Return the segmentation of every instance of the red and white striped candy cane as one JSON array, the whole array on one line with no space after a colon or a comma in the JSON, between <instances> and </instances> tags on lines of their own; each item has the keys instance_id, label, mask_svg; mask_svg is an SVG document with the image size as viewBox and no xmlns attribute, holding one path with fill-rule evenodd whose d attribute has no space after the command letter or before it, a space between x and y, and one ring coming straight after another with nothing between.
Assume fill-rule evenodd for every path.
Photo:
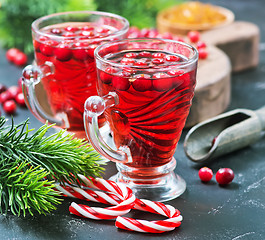
<instances>
[{"instance_id":1,"label":"red and white striped candy cane","mask_svg":"<svg viewBox=\"0 0 265 240\"><path fill-rule=\"evenodd\" d=\"M134 207L135 197L131 189L121 184L99 178L87 178L83 176L80 176L87 187L107 191L107 193L101 192L100 191L86 190L80 188L67 186L66 187L60 186L56 186L57 190L61 191L66 196L79 198L97 202L101 202L115 204L116 206L106 208L92 207L80 204L77 204L73 202L69 208L69 211L73 214L83 217L89 218L97 220L106 219L114 219L118 216L123 215L127 213ZM118 203L113 201L115 195L113 194L117 194L116 199L120 202Z\"/></svg>"},{"instance_id":2,"label":"red and white striped candy cane","mask_svg":"<svg viewBox=\"0 0 265 240\"><path fill-rule=\"evenodd\" d=\"M183 218L180 214L179 210L175 209L173 206L164 204L159 202L154 202L149 200L143 199L136 199L134 208L139 210L146 211L159 214L168 217L167 219L163 220L154 221L138 220L130 218L118 216L115 223L116 227L127 230L140 232L151 233L162 233L167 231L171 231L180 226Z\"/></svg>"},{"instance_id":3,"label":"red and white striped candy cane","mask_svg":"<svg viewBox=\"0 0 265 240\"><path fill-rule=\"evenodd\" d=\"M131 189L127 188L123 185L108 180L100 179L87 178L83 176L80 176L84 183L84 186L105 191L107 192L98 191L70 186L58 186L57 189L67 196L85 200L115 205L115 207L103 208L93 208L80 204L72 203L69 209L70 212L81 217L85 217L95 219L112 219L117 217L115 225L119 228L132 231L151 233L161 233L174 230L177 227L181 225L182 217L177 209L170 205L165 205L165 204L144 199L136 199L132 193ZM159 214L167 217L167 219L155 221L138 220L120 216L129 212L131 208L143 211Z\"/></svg>"}]
</instances>

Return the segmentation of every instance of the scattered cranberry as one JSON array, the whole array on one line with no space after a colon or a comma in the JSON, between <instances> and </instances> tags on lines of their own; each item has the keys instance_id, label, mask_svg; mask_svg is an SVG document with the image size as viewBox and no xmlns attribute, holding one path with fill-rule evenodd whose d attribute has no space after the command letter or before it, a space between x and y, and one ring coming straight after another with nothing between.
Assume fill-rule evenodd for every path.
<instances>
[{"instance_id":1,"label":"scattered cranberry","mask_svg":"<svg viewBox=\"0 0 265 240\"><path fill-rule=\"evenodd\" d=\"M226 185L230 183L231 183L234 178L234 173L232 169L228 168L221 168L217 171L216 176L216 181L221 185Z\"/></svg>"},{"instance_id":2,"label":"scattered cranberry","mask_svg":"<svg viewBox=\"0 0 265 240\"><path fill-rule=\"evenodd\" d=\"M24 96L22 92L21 92L17 94L15 98L16 103L22 107L25 107L26 106Z\"/></svg>"},{"instance_id":3,"label":"scattered cranberry","mask_svg":"<svg viewBox=\"0 0 265 240\"><path fill-rule=\"evenodd\" d=\"M12 99L13 98L10 92L9 91L5 91L1 93L0 96L0 103L3 104L7 101Z\"/></svg>"},{"instance_id":4,"label":"scattered cranberry","mask_svg":"<svg viewBox=\"0 0 265 240\"><path fill-rule=\"evenodd\" d=\"M206 43L202 41L198 41L196 44L197 49L204 48L206 48Z\"/></svg>"},{"instance_id":5,"label":"scattered cranberry","mask_svg":"<svg viewBox=\"0 0 265 240\"><path fill-rule=\"evenodd\" d=\"M197 31L191 31L188 33L188 37L191 42L194 43L198 42L200 38L200 33Z\"/></svg>"},{"instance_id":6,"label":"scattered cranberry","mask_svg":"<svg viewBox=\"0 0 265 240\"><path fill-rule=\"evenodd\" d=\"M199 59L206 59L208 56L208 51L204 48L200 48L198 49Z\"/></svg>"},{"instance_id":7,"label":"scattered cranberry","mask_svg":"<svg viewBox=\"0 0 265 240\"><path fill-rule=\"evenodd\" d=\"M205 182L209 182L212 178L213 177L213 173L211 169L207 167L204 167L200 169L198 173L199 177L201 180L201 181Z\"/></svg>"},{"instance_id":8,"label":"scattered cranberry","mask_svg":"<svg viewBox=\"0 0 265 240\"><path fill-rule=\"evenodd\" d=\"M6 56L7 60L12 63L13 63L18 66L24 66L27 62L28 60L27 55L18 49L16 48L12 48L8 50L7 49Z\"/></svg>"},{"instance_id":9,"label":"scattered cranberry","mask_svg":"<svg viewBox=\"0 0 265 240\"><path fill-rule=\"evenodd\" d=\"M13 61L15 65L19 66L23 66L27 64L28 59L26 54L22 52L18 52L14 60Z\"/></svg>"},{"instance_id":10,"label":"scattered cranberry","mask_svg":"<svg viewBox=\"0 0 265 240\"><path fill-rule=\"evenodd\" d=\"M16 95L20 92L20 88L19 87L14 85L14 86L9 87L7 90L10 94L12 99L15 99Z\"/></svg>"},{"instance_id":11,"label":"scattered cranberry","mask_svg":"<svg viewBox=\"0 0 265 240\"><path fill-rule=\"evenodd\" d=\"M14 114L16 111L16 104L14 100L8 100L4 102L3 105L3 110L6 112L4 113L10 114Z\"/></svg>"},{"instance_id":12,"label":"scattered cranberry","mask_svg":"<svg viewBox=\"0 0 265 240\"><path fill-rule=\"evenodd\" d=\"M17 55L20 51L19 49L15 48L9 48L11 49L7 50L6 55L6 57L8 61L13 63Z\"/></svg>"}]
</instances>

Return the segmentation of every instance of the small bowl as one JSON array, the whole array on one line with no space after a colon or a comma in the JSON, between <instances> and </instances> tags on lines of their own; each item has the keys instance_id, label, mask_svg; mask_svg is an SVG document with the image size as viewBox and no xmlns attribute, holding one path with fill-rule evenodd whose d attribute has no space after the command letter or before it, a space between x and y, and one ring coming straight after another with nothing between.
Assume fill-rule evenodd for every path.
<instances>
[{"instance_id":1,"label":"small bowl","mask_svg":"<svg viewBox=\"0 0 265 240\"><path fill-rule=\"evenodd\" d=\"M216 23L209 23L187 24L169 21L167 17L170 14L174 13L179 6L178 5L161 11L157 16L157 28L160 33L169 32L173 34L183 35L187 35L188 32L193 30L200 31L204 31L225 26L231 24L234 20L234 13L231 11L225 8L213 5L210 5L213 9L224 16L224 20L220 22Z\"/></svg>"}]
</instances>

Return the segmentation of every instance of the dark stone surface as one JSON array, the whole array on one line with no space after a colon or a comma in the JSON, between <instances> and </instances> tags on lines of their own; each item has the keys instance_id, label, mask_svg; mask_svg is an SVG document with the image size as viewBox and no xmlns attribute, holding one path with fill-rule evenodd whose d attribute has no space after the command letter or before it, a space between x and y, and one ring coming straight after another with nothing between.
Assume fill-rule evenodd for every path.
<instances>
[{"instance_id":1,"label":"dark stone surface","mask_svg":"<svg viewBox=\"0 0 265 240\"><path fill-rule=\"evenodd\" d=\"M235 180L227 187L221 187L213 180L207 184L202 184L198 177L199 166L188 160L183 151L183 140L187 131L184 132L175 154L178 164L176 172L186 179L187 185L187 190L182 196L167 203L179 209L182 213L184 219L180 228L166 234L143 234L125 231L116 229L113 221L96 221L77 218L69 214L68 207L72 200L68 199L52 213L46 216L40 216L21 218L10 215L0 217L0 239L26 239L30 240L37 239L76 239L80 240L87 239L138 239L160 239L167 240L172 239L193 240L206 239L217 240L222 239L245 240L261 240L265 239L265 230L264 226L265 218L265 163L264 159L265 151L265 138L249 147L220 158L209 165L215 173L221 167L231 167L235 173ZM236 20L242 20L252 22L258 25L261 31L260 62L258 67L232 76L232 100L228 110L238 108L258 109L265 104L265 30L264 17L265 1L261 0L244 1L238 0L217 0L209 2L231 9L235 14ZM16 84L22 70L15 67L6 62L3 50L0 50L0 82L10 86ZM32 129L42 125L25 109L19 109L14 121L18 123L29 117ZM128 215L135 218L156 219L161 217L141 212L134 211ZM109 164L107 168L106 178L116 172L114 164Z\"/></svg>"}]
</instances>

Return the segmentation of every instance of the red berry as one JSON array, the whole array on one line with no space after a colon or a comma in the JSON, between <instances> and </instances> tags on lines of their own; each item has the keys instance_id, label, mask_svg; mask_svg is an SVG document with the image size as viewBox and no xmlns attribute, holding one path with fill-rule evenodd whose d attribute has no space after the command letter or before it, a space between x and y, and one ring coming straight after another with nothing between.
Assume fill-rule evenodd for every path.
<instances>
[{"instance_id":1,"label":"red berry","mask_svg":"<svg viewBox=\"0 0 265 240\"><path fill-rule=\"evenodd\" d=\"M221 168L217 171L216 176L216 181L221 185L226 185L230 183L231 183L234 178L234 173L232 169L228 168Z\"/></svg>"},{"instance_id":2,"label":"red berry","mask_svg":"<svg viewBox=\"0 0 265 240\"><path fill-rule=\"evenodd\" d=\"M24 96L22 92L20 93L18 93L15 98L16 103L23 107L25 107L26 106Z\"/></svg>"},{"instance_id":3,"label":"red berry","mask_svg":"<svg viewBox=\"0 0 265 240\"><path fill-rule=\"evenodd\" d=\"M199 177L201 180L201 181L205 182L209 182L212 178L213 177L213 173L211 169L207 167L204 167L200 169L198 173Z\"/></svg>"},{"instance_id":4,"label":"red berry","mask_svg":"<svg viewBox=\"0 0 265 240\"><path fill-rule=\"evenodd\" d=\"M127 53L123 56L126 58L136 58L137 57L137 53L136 53L130 52L132 53Z\"/></svg>"},{"instance_id":5,"label":"red berry","mask_svg":"<svg viewBox=\"0 0 265 240\"><path fill-rule=\"evenodd\" d=\"M135 75L136 78L132 83L133 88L137 91L142 92L146 91L151 90L152 86L152 80L150 79L150 75L145 74Z\"/></svg>"},{"instance_id":6,"label":"red berry","mask_svg":"<svg viewBox=\"0 0 265 240\"><path fill-rule=\"evenodd\" d=\"M131 75L130 73L126 72L121 72L119 73L115 76L113 77L112 82L113 87L118 90L126 91L130 86L129 80L128 79Z\"/></svg>"},{"instance_id":7,"label":"red berry","mask_svg":"<svg viewBox=\"0 0 265 240\"><path fill-rule=\"evenodd\" d=\"M208 51L204 48L200 48L198 49L199 59L206 59L208 56Z\"/></svg>"},{"instance_id":8,"label":"red berry","mask_svg":"<svg viewBox=\"0 0 265 240\"><path fill-rule=\"evenodd\" d=\"M20 90L19 87L14 85L14 86L9 87L7 90L10 94L12 99L15 99L16 95L18 94Z\"/></svg>"},{"instance_id":9,"label":"red berry","mask_svg":"<svg viewBox=\"0 0 265 240\"><path fill-rule=\"evenodd\" d=\"M76 27L68 26L67 27L66 26L64 30L70 32L74 32L80 30Z\"/></svg>"},{"instance_id":10,"label":"red berry","mask_svg":"<svg viewBox=\"0 0 265 240\"><path fill-rule=\"evenodd\" d=\"M130 58L125 58L121 59L120 63L125 65L129 65L134 64L135 60Z\"/></svg>"},{"instance_id":11,"label":"red berry","mask_svg":"<svg viewBox=\"0 0 265 240\"><path fill-rule=\"evenodd\" d=\"M153 75L154 80L153 81L153 86L155 90L160 91L165 91L170 89L171 87L172 89L172 77L169 77L169 75L165 73L157 73Z\"/></svg>"},{"instance_id":12,"label":"red berry","mask_svg":"<svg viewBox=\"0 0 265 240\"><path fill-rule=\"evenodd\" d=\"M90 37L94 37L94 35L95 35L93 31L85 30L81 32L80 35L88 38Z\"/></svg>"},{"instance_id":13,"label":"red berry","mask_svg":"<svg viewBox=\"0 0 265 240\"><path fill-rule=\"evenodd\" d=\"M188 33L188 37L191 42L195 43L199 41L200 37L200 33L197 31L191 31Z\"/></svg>"},{"instance_id":14,"label":"red berry","mask_svg":"<svg viewBox=\"0 0 265 240\"><path fill-rule=\"evenodd\" d=\"M59 46L54 49L54 54L58 60L63 61L68 61L70 60L72 56L72 52L70 48L69 50L69 46L65 45L63 45L63 44Z\"/></svg>"},{"instance_id":15,"label":"red berry","mask_svg":"<svg viewBox=\"0 0 265 240\"><path fill-rule=\"evenodd\" d=\"M26 65L26 64L28 60L27 56L26 54L22 52L18 52L13 61L15 65L19 66L23 66Z\"/></svg>"},{"instance_id":16,"label":"red berry","mask_svg":"<svg viewBox=\"0 0 265 240\"><path fill-rule=\"evenodd\" d=\"M105 84L111 83L112 78L112 74L117 72L117 70L115 68L109 67L104 70L106 71L100 71L100 75L99 76L102 82L107 83Z\"/></svg>"},{"instance_id":17,"label":"red berry","mask_svg":"<svg viewBox=\"0 0 265 240\"><path fill-rule=\"evenodd\" d=\"M4 102L3 105L3 110L6 112L4 113L10 114L14 114L16 110L16 104L14 100L8 100Z\"/></svg>"},{"instance_id":18,"label":"red berry","mask_svg":"<svg viewBox=\"0 0 265 240\"><path fill-rule=\"evenodd\" d=\"M162 58L154 58L152 61L153 64L162 64L166 61Z\"/></svg>"},{"instance_id":19,"label":"red berry","mask_svg":"<svg viewBox=\"0 0 265 240\"><path fill-rule=\"evenodd\" d=\"M176 62L180 60L180 57L179 57L175 55L167 55L165 58L166 61L171 62Z\"/></svg>"},{"instance_id":20,"label":"red berry","mask_svg":"<svg viewBox=\"0 0 265 240\"><path fill-rule=\"evenodd\" d=\"M51 40L48 40L46 41L42 44L41 44L39 48L42 54L44 54L46 56L51 56L53 55L54 47L59 44L55 41Z\"/></svg>"},{"instance_id":21,"label":"red berry","mask_svg":"<svg viewBox=\"0 0 265 240\"><path fill-rule=\"evenodd\" d=\"M137 61L134 63L134 66L144 67L148 65L148 64L145 59L141 59Z\"/></svg>"},{"instance_id":22,"label":"red berry","mask_svg":"<svg viewBox=\"0 0 265 240\"><path fill-rule=\"evenodd\" d=\"M52 28L50 32L55 35L60 35L62 32L62 30L57 28L53 28L53 30Z\"/></svg>"},{"instance_id":23,"label":"red berry","mask_svg":"<svg viewBox=\"0 0 265 240\"><path fill-rule=\"evenodd\" d=\"M9 48L11 49L7 50L6 55L7 60L10 62L14 62L15 59L18 53L20 53L20 50L16 48Z\"/></svg>"},{"instance_id":24,"label":"red berry","mask_svg":"<svg viewBox=\"0 0 265 240\"><path fill-rule=\"evenodd\" d=\"M198 41L196 44L197 49L202 48L206 48L206 43L202 41Z\"/></svg>"},{"instance_id":25,"label":"red berry","mask_svg":"<svg viewBox=\"0 0 265 240\"><path fill-rule=\"evenodd\" d=\"M144 52L140 52L138 55L139 57L148 58L152 56L153 55L149 52L143 51Z\"/></svg>"},{"instance_id":26,"label":"red berry","mask_svg":"<svg viewBox=\"0 0 265 240\"><path fill-rule=\"evenodd\" d=\"M7 101L12 99L12 96L10 92L9 91L5 91L1 93L0 96L0 103L3 104Z\"/></svg>"},{"instance_id":27,"label":"red berry","mask_svg":"<svg viewBox=\"0 0 265 240\"><path fill-rule=\"evenodd\" d=\"M160 52L156 53L155 53L151 56L154 58L164 58L165 56L165 54Z\"/></svg>"}]
</instances>

